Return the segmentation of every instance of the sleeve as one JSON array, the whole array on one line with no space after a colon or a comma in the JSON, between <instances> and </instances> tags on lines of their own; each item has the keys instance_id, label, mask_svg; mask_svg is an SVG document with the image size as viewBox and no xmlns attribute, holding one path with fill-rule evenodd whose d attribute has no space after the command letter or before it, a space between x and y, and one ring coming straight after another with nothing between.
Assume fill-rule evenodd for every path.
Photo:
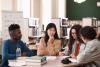
<instances>
[{"instance_id":1,"label":"sleeve","mask_svg":"<svg viewBox=\"0 0 100 67\"><path fill-rule=\"evenodd\" d=\"M16 59L16 54L8 54L8 59Z\"/></svg>"},{"instance_id":2,"label":"sleeve","mask_svg":"<svg viewBox=\"0 0 100 67\"><path fill-rule=\"evenodd\" d=\"M7 55L6 57L7 53L7 45L6 47L7 44L4 40L2 48L2 63L4 64L7 59Z\"/></svg>"},{"instance_id":3,"label":"sleeve","mask_svg":"<svg viewBox=\"0 0 100 67\"><path fill-rule=\"evenodd\" d=\"M85 62L89 62L95 60L93 58L97 49L96 45L92 44L94 45L90 44L87 44L87 46L84 51L81 52L77 57L77 62L80 63ZM87 59L88 59L88 60L87 61Z\"/></svg>"},{"instance_id":4,"label":"sleeve","mask_svg":"<svg viewBox=\"0 0 100 67\"><path fill-rule=\"evenodd\" d=\"M2 48L2 66L7 67L8 67L8 59L14 59L15 57L15 55L11 54L13 55L8 54L8 41L4 41L2 45L3 45Z\"/></svg>"},{"instance_id":5,"label":"sleeve","mask_svg":"<svg viewBox=\"0 0 100 67\"><path fill-rule=\"evenodd\" d=\"M7 59L15 59L16 58L16 54L9 54L8 51L8 46L9 42L8 41L4 41L3 43L2 52L2 61L5 61Z\"/></svg>"},{"instance_id":6,"label":"sleeve","mask_svg":"<svg viewBox=\"0 0 100 67\"><path fill-rule=\"evenodd\" d=\"M8 43L4 42L3 42L2 46L3 44L2 49L2 65L0 66L5 67L9 66L8 65L8 59L7 52L8 54L7 49L7 48L6 44Z\"/></svg>"},{"instance_id":7,"label":"sleeve","mask_svg":"<svg viewBox=\"0 0 100 67\"><path fill-rule=\"evenodd\" d=\"M32 50L31 50L27 47L25 43L23 43L23 45L22 49L25 49L21 52L26 53L27 56L33 56L33 54Z\"/></svg>"},{"instance_id":8,"label":"sleeve","mask_svg":"<svg viewBox=\"0 0 100 67\"><path fill-rule=\"evenodd\" d=\"M80 52L79 52L80 54L83 50L84 52L85 46L85 44L83 43L81 43L80 48Z\"/></svg>"},{"instance_id":9,"label":"sleeve","mask_svg":"<svg viewBox=\"0 0 100 67\"><path fill-rule=\"evenodd\" d=\"M66 46L64 52L66 56L70 55L68 53L68 46Z\"/></svg>"},{"instance_id":10,"label":"sleeve","mask_svg":"<svg viewBox=\"0 0 100 67\"><path fill-rule=\"evenodd\" d=\"M44 43L44 38L41 38L39 44L37 51L37 55L47 55L48 53L45 42Z\"/></svg>"}]
</instances>

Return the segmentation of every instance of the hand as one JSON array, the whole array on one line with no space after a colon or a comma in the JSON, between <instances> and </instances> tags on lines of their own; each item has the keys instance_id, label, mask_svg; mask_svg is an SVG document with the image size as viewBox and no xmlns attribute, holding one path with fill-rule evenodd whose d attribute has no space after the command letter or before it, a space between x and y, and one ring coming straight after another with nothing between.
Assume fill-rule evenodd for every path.
<instances>
[{"instance_id":1,"label":"hand","mask_svg":"<svg viewBox=\"0 0 100 67\"><path fill-rule=\"evenodd\" d=\"M59 56L64 56L66 54L63 52L59 52Z\"/></svg>"},{"instance_id":2,"label":"hand","mask_svg":"<svg viewBox=\"0 0 100 67\"><path fill-rule=\"evenodd\" d=\"M26 56L27 55L25 51L24 53L23 51L22 56Z\"/></svg>"},{"instance_id":3,"label":"hand","mask_svg":"<svg viewBox=\"0 0 100 67\"><path fill-rule=\"evenodd\" d=\"M78 57L73 54L70 55L70 56L75 59Z\"/></svg>"},{"instance_id":4,"label":"hand","mask_svg":"<svg viewBox=\"0 0 100 67\"><path fill-rule=\"evenodd\" d=\"M53 43L54 41L54 36L50 36L48 41L49 43Z\"/></svg>"}]
</instances>

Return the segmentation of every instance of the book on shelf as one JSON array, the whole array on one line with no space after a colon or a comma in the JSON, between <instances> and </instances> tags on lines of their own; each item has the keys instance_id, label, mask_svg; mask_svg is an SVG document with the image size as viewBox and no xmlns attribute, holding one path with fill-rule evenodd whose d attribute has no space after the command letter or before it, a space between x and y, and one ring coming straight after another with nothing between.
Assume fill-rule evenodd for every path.
<instances>
[{"instance_id":1,"label":"book on shelf","mask_svg":"<svg viewBox=\"0 0 100 67\"><path fill-rule=\"evenodd\" d=\"M65 25L69 26L68 18L65 18L61 19L61 26Z\"/></svg>"},{"instance_id":2,"label":"book on shelf","mask_svg":"<svg viewBox=\"0 0 100 67\"><path fill-rule=\"evenodd\" d=\"M62 27L63 32L63 36L67 36L67 27Z\"/></svg>"}]
</instances>

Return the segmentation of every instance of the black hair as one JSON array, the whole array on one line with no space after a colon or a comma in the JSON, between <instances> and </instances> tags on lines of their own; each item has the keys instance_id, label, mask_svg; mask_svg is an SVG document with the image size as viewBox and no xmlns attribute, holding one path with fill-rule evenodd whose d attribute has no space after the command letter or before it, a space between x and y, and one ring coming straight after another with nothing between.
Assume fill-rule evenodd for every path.
<instances>
[{"instance_id":1,"label":"black hair","mask_svg":"<svg viewBox=\"0 0 100 67\"><path fill-rule=\"evenodd\" d=\"M44 36L45 40L46 46L49 38L48 33L47 34L48 29L53 28L54 28L56 32L55 33L54 37L55 39L59 39L57 32L57 29L55 24L53 23L49 23L46 28L45 34L45 38Z\"/></svg>"},{"instance_id":2,"label":"black hair","mask_svg":"<svg viewBox=\"0 0 100 67\"><path fill-rule=\"evenodd\" d=\"M9 31L13 31L17 29L20 29L20 26L17 24L11 24L8 29Z\"/></svg>"},{"instance_id":3,"label":"black hair","mask_svg":"<svg viewBox=\"0 0 100 67\"><path fill-rule=\"evenodd\" d=\"M87 26L83 27L80 31L80 35L87 39L91 40L95 39L97 34L96 33L96 32L93 27L89 26Z\"/></svg>"},{"instance_id":4,"label":"black hair","mask_svg":"<svg viewBox=\"0 0 100 67\"><path fill-rule=\"evenodd\" d=\"M70 32L68 44L69 49L69 53L70 55L72 51L72 47L75 41L75 40L72 35L72 29L75 29L76 33L77 39L80 43L83 43L82 39L80 37L80 32L79 34L81 27L82 29L82 26L78 24L77 24L73 26L72 26L70 30Z\"/></svg>"}]
</instances>

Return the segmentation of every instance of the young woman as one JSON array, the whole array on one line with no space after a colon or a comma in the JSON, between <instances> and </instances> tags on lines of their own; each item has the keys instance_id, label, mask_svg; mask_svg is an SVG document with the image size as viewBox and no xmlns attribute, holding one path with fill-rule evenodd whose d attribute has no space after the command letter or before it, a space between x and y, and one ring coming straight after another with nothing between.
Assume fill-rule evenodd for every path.
<instances>
[{"instance_id":1,"label":"young woman","mask_svg":"<svg viewBox=\"0 0 100 67\"><path fill-rule=\"evenodd\" d=\"M74 58L76 58L79 53L80 52L84 50L85 46L83 42L80 37L79 32L82 27L79 25L75 25L71 27L69 39L68 44L66 46L65 51L60 53L60 55L69 55Z\"/></svg>"},{"instance_id":2,"label":"young woman","mask_svg":"<svg viewBox=\"0 0 100 67\"><path fill-rule=\"evenodd\" d=\"M93 62L94 60L95 64L97 64L98 67L100 67L100 40L98 39L96 39L96 32L92 27L88 26L87 26L83 28L82 28L80 32L82 40L84 41L85 44L86 42L86 46L85 50L81 51L83 52L81 53L77 56L77 62L79 63L83 63L86 62L84 63L89 62ZM92 67L91 65L90 67ZM93 65L93 67L94 67L94 66Z\"/></svg>"},{"instance_id":3,"label":"young woman","mask_svg":"<svg viewBox=\"0 0 100 67\"><path fill-rule=\"evenodd\" d=\"M45 35L45 37L40 39L40 40L37 52L38 55L50 55L54 56L55 54L55 56L59 54L59 50L61 49L61 39L60 41L58 36L56 27L54 23L49 23L46 28Z\"/></svg>"}]
</instances>

